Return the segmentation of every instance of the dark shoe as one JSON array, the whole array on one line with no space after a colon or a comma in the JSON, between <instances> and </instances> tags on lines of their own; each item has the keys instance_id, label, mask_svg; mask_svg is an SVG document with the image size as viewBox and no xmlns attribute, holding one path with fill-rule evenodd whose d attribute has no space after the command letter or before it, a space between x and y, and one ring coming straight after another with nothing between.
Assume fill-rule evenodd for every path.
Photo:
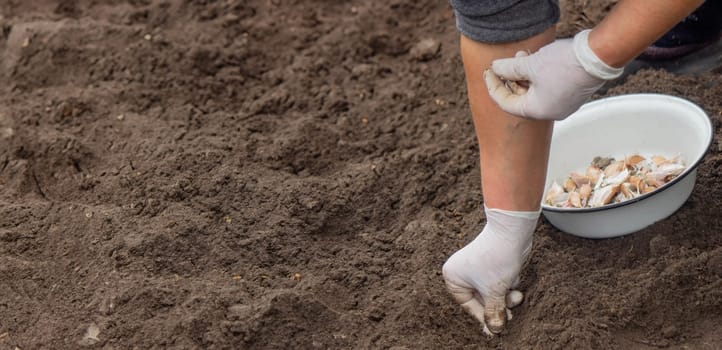
<instances>
[{"instance_id":1,"label":"dark shoe","mask_svg":"<svg viewBox=\"0 0 722 350\"><path fill-rule=\"evenodd\" d=\"M661 38L643 52L638 58L639 60L652 61L662 61L675 60L705 48L719 41L722 36L722 1L718 0L708 0L695 11L678 24Z\"/></svg>"},{"instance_id":2,"label":"dark shoe","mask_svg":"<svg viewBox=\"0 0 722 350\"><path fill-rule=\"evenodd\" d=\"M639 55L638 59L648 61L666 61L675 60L705 48L717 42L720 38L717 39L699 43L694 43L684 44L672 47L665 47L653 45L646 49L643 53Z\"/></svg>"}]
</instances>

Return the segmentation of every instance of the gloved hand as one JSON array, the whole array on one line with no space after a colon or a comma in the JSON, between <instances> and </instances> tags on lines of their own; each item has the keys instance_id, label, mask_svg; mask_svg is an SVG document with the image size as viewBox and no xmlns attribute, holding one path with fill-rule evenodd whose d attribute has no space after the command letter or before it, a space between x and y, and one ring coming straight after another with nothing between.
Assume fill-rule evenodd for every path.
<instances>
[{"instance_id":1,"label":"gloved hand","mask_svg":"<svg viewBox=\"0 0 722 350\"><path fill-rule=\"evenodd\" d=\"M558 40L541 48L538 52L530 55L525 52L518 52L515 58L500 59L493 61L491 68L484 72L484 78L491 97L505 111L511 114L534 119L551 120L562 120L574 112L592 96L606 81L615 79L623 73L623 68L611 67L598 58L588 45L589 29L579 33L572 39ZM522 85L528 85L528 91L512 89L505 81L526 82Z\"/></svg>"},{"instance_id":2,"label":"gloved hand","mask_svg":"<svg viewBox=\"0 0 722 350\"><path fill-rule=\"evenodd\" d=\"M507 320L511 319L511 313L508 309L521 303L523 296L521 292L509 289L516 287L520 271L531 249L533 235L540 212L512 211L485 208L487 223L483 230L474 240L451 256L443 266L443 274L447 288L457 302L469 313L482 323L484 333L490 336L494 333L500 333L504 328Z\"/></svg>"}]
</instances>

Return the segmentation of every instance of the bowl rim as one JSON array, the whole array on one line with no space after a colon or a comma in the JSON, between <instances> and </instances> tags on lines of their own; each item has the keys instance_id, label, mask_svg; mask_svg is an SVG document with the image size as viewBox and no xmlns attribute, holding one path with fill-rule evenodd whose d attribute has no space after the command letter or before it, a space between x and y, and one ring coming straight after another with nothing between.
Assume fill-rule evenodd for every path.
<instances>
[{"instance_id":1,"label":"bowl rim","mask_svg":"<svg viewBox=\"0 0 722 350\"><path fill-rule=\"evenodd\" d=\"M667 99L675 100L695 109L706 117L704 120L708 127L709 133L708 138L708 142L700 156L682 173L655 191L645 194L623 202L608 204L600 207L586 208L564 208L548 206L542 202L541 207L541 211L561 213L581 213L596 212L613 209L633 204L650 197L663 192L676 183L682 180L696 169L708 153L714 138L714 128L708 114L699 106L689 100L676 96L652 93L646 93L644 94L630 94L608 97L590 102L582 106L579 111L588 108L592 106L613 100L620 100L638 98L657 98L661 97Z\"/></svg>"}]
</instances>

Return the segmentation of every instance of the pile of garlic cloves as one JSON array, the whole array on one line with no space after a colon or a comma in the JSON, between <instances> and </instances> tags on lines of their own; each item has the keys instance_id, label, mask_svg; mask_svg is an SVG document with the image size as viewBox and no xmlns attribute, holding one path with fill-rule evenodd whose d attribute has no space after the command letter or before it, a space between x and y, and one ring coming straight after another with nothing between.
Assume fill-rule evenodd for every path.
<instances>
[{"instance_id":1,"label":"pile of garlic cloves","mask_svg":"<svg viewBox=\"0 0 722 350\"><path fill-rule=\"evenodd\" d=\"M679 156L668 159L662 156L645 157L635 154L619 160L608 157L595 157L583 175L574 171L560 184L555 181L547 191L544 200L545 205L563 208L592 208L626 201L656 190L682 173L686 168Z\"/></svg>"}]
</instances>

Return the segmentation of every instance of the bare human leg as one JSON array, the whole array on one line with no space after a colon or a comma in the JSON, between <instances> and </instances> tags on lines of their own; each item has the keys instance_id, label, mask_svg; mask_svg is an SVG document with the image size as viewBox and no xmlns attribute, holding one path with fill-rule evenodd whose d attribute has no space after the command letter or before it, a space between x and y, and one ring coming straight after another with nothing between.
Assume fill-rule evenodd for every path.
<instances>
[{"instance_id":1,"label":"bare human leg","mask_svg":"<svg viewBox=\"0 0 722 350\"><path fill-rule=\"evenodd\" d=\"M461 35L461 53L464 65L469 99L480 150L480 163L482 178L482 186L487 224L476 239L450 257L445 264L443 271L447 287L457 302L469 313L481 322L487 335L502 332L511 313L506 307L512 307L521 302L522 296L520 292L508 290L514 288L523 263L531 248L532 235L537 223L545 179L553 122L524 119L503 112L490 97L482 75L494 59L512 57L519 51L534 51L554 40L556 30L552 27L542 33L523 41L501 44L487 44L476 42Z\"/></svg>"},{"instance_id":2,"label":"bare human leg","mask_svg":"<svg viewBox=\"0 0 722 350\"><path fill-rule=\"evenodd\" d=\"M487 207L508 210L534 211L539 209L544 185L553 122L524 119L503 112L490 98L483 77L483 71L489 68L493 59L513 57L517 51L535 51L554 40L555 31L553 27L538 35L522 41L502 44L487 44L476 42L461 35L461 52L466 76L468 95L479 145L484 202Z\"/></svg>"}]
</instances>

